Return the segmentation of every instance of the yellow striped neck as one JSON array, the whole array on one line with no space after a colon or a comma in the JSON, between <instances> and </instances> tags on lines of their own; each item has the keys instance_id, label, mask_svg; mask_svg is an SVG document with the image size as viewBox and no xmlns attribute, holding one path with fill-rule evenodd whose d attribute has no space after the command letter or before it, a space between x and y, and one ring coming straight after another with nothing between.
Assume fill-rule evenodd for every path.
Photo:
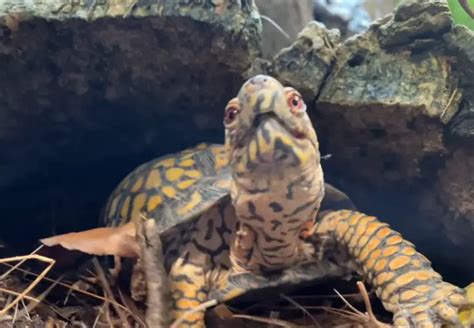
<instances>
[{"instance_id":1,"label":"yellow striped neck","mask_svg":"<svg viewBox=\"0 0 474 328\"><path fill-rule=\"evenodd\" d=\"M307 228L308 222L312 223L320 206L324 193L324 181L322 169L319 163L315 162L297 174L290 170L286 173L263 175L253 178L251 174L243 177L234 176L231 188L231 197L238 221L238 225L233 237L231 249L231 259L236 270L258 272L278 270L288 267L301 260L304 241L301 237L302 231Z\"/></svg>"}]
</instances>

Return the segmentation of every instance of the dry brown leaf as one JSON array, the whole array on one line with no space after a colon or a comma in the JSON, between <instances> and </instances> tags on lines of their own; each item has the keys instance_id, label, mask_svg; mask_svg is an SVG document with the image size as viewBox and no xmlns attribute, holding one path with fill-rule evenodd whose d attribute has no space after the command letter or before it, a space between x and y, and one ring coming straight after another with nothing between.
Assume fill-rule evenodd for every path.
<instances>
[{"instance_id":1,"label":"dry brown leaf","mask_svg":"<svg viewBox=\"0 0 474 328\"><path fill-rule=\"evenodd\" d=\"M75 250L92 255L101 256L110 255L124 257L139 257L140 252L140 248L135 238L136 230L133 221L122 226L116 227L103 227L77 232L68 233L54 236L39 240L45 245L51 247L59 245L68 250Z\"/></svg>"}]
</instances>

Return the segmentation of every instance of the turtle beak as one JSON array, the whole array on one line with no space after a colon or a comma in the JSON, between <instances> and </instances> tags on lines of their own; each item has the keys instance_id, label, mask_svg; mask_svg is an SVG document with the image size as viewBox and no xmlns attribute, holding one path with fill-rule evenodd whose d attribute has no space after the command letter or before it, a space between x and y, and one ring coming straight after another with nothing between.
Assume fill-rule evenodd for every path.
<instances>
[{"instance_id":1,"label":"turtle beak","mask_svg":"<svg viewBox=\"0 0 474 328\"><path fill-rule=\"evenodd\" d=\"M252 126L256 129L264 122L270 119L278 119L277 115L274 113L270 111L268 112L260 113L255 116Z\"/></svg>"}]
</instances>

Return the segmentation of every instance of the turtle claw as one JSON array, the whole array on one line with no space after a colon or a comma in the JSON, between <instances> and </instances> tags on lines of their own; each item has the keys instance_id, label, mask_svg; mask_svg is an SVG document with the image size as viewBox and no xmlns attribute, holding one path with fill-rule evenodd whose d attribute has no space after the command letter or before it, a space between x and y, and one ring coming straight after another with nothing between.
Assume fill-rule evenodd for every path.
<instances>
[{"instance_id":1,"label":"turtle claw","mask_svg":"<svg viewBox=\"0 0 474 328\"><path fill-rule=\"evenodd\" d=\"M445 325L452 327L463 327L459 318L459 307L466 302L465 291L446 282L442 282L434 285L432 291L426 293L427 297L426 301L422 301L404 302L398 305L398 307L394 312L394 327L438 328Z\"/></svg>"}]
</instances>

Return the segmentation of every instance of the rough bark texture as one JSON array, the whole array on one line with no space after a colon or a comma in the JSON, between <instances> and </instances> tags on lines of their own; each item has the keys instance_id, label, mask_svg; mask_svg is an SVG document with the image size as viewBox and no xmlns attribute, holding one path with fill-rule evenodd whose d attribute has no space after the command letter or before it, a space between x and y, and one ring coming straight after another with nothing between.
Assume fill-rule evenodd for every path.
<instances>
[{"instance_id":1,"label":"rough bark texture","mask_svg":"<svg viewBox=\"0 0 474 328\"><path fill-rule=\"evenodd\" d=\"M259 52L261 25L253 0L153 1L110 0L84 1L14 1L0 3L0 178L0 212L3 216L1 231L6 233L8 242L22 234L28 240L54 233L93 226L97 221L100 209L114 185L129 171L139 164L154 157L203 141L223 141L222 113L229 96L237 91L253 59Z\"/></svg>"},{"instance_id":2,"label":"rough bark texture","mask_svg":"<svg viewBox=\"0 0 474 328\"><path fill-rule=\"evenodd\" d=\"M361 210L378 215L411 240L429 257L442 272L455 274L459 271L472 279L474 272L474 247L471 239L474 234L474 154L472 147L474 132L474 33L461 26L453 26L448 8L444 1L402 1L393 14L376 22L363 34L353 37L338 45L311 43L309 39L325 39L329 32L310 24L290 48L282 50L267 67L284 69L266 69L277 77L307 91L304 96L308 102L313 102L312 116L320 138L323 152L333 154L324 164L326 177L351 196ZM336 48L334 56L330 56L332 48ZM459 273L456 278L462 279Z\"/></svg>"},{"instance_id":3,"label":"rough bark texture","mask_svg":"<svg viewBox=\"0 0 474 328\"><path fill-rule=\"evenodd\" d=\"M307 98L314 99L319 91L326 76L332 67L332 62L335 52L335 46L338 44L340 35L338 29L327 30L324 25L313 20L299 33L296 41L289 47L282 50L278 53L268 69L270 74L278 76L279 80L283 83L292 85L296 88Z\"/></svg>"}]
</instances>

